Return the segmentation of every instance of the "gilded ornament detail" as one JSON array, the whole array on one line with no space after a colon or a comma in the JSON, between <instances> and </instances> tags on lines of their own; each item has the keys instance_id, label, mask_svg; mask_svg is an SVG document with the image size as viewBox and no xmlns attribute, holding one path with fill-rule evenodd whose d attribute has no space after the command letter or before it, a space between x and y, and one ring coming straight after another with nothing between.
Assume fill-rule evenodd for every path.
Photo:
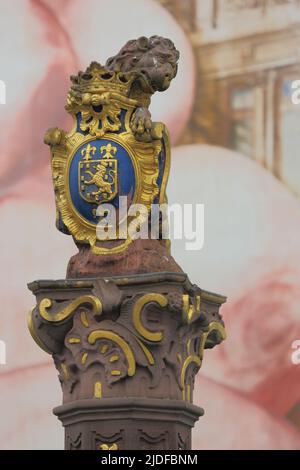
<instances>
[{"instance_id":1,"label":"gilded ornament detail","mask_svg":"<svg viewBox=\"0 0 300 470\"><path fill-rule=\"evenodd\" d=\"M74 127L69 133L57 128L48 129L44 141L51 147L53 183L56 201L57 219L56 224L58 229L73 236L77 243L89 245L94 253L101 255L117 254L127 249L132 241L129 234L122 238L117 230L114 246L107 247L103 241L98 239L96 227L99 220L97 213L98 204L110 202L118 209L117 197L127 196L129 206L133 203L145 205L149 214L153 202L162 203L166 201L165 191L170 167L170 149L168 132L163 124L152 122L149 110L150 98L154 92L166 89L176 74L178 54L171 41L165 40L164 48L168 53L162 61L161 39L154 36L145 42L143 58L148 50L150 55L156 57L156 68L150 67L145 76L145 66L136 64L128 66L122 55L127 46L121 50L120 54L108 60L105 66L93 61L86 71L71 77L72 85L67 97L66 109L74 118ZM136 40L136 58L140 57L139 53L140 41ZM130 45L126 58L130 57L134 49ZM161 73L157 72L160 63ZM120 165L124 169L120 173Z\"/></svg>"}]
</instances>

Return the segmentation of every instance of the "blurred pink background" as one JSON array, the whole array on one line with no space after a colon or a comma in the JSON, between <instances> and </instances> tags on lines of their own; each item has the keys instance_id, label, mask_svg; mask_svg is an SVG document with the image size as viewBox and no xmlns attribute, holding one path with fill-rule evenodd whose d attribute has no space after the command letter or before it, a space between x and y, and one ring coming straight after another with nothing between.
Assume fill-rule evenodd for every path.
<instances>
[{"instance_id":1,"label":"blurred pink background","mask_svg":"<svg viewBox=\"0 0 300 470\"><path fill-rule=\"evenodd\" d=\"M300 162L298 154L300 139L300 107L291 103L291 82L300 78L300 51L297 40L300 30L300 6L298 1L169 0L22 0L0 0L0 79L6 83L6 104L0 104L0 214L1 228L0 339L6 342L7 364L0 366L0 449L63 449L63 429L50 410L61 402L61 389L51 359L35 345L27 330L26 313L35 303L25 284L38 278L64 278L68 258L77 251L72 240L55 229L55 210L50 171L48 148L42 143L45 130L51 126L70 127L70 120L63 108L71 74L86 67L91 60L104 61L119 50L128 39L157 34L171 38L181 53L178 75L167 92L154 97L151 107L153 119L165 122L169 126L173 146L172 167L168 189L169 202L205 203L205 247L199 252L186 251L183 241L173 240L172 253L193 281L203 288L229 296L222 311L229 337L223 345L206 353L203 367L197 377L195 402L206 409L194 431L193 444L194 449L300 449L300 366L291 363L292 342L300 338Z\"/></svg>"}]
</instances>

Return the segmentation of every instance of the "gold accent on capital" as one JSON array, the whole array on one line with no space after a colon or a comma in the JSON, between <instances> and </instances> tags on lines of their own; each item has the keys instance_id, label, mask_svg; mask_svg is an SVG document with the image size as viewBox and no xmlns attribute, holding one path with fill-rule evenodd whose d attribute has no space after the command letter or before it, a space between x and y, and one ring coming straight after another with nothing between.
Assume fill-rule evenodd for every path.
<instances>
[{"instance_id":1,"label":"gold accent on capital","mask_svg":"<svg viewBox=\"0 0 300 470\"><path fill-rule=\"evenodd\" d=\"M88 336L88 342L93 345L98 340L102 339L106 339L111 341L115 343L120 347L124 354L126 358L128 365L127 372L129 376L134 376L136 369L136 364L133 352L131 348L127 342L117 334L111 331L103 330L93 330Z\"/></svg>"},{"instance_id":2,"label":"gold accent on capital","mask_svg":"<svg viewBox=\"0 0 300 470\"><path fill-rule=\"evenodd\" d=\"M47 310L51 307L53 303L51 299L47 298L42 299L39 305L39 312L42 318L47 321L55 323L60 322L66 319L71 316L78 307L85 304L91 306L93 315L97 315L101 314L102 310L102 304L99 298L95 296L91 295L85 295L77 298L60 311L52 314Z\"/></svg>"},{"instance_id":3,"label":"gold accent on capital","mask_svg":"<svg viewBox=\"0 0 300 470\"><path fill-rule=\"evenodd\" d=\"M111 373L112 376L120 376L121 375L121 371L119 370L112 370Z\"/></svg>"},{"instance_id":4,"label":"gold accent on capital","mask_svg":"<svg viewBox=\"0 0 300 470\"><path fill-rule=\"evenodd\" d=\"M102 383L100 381L96 381L94 385L94 398L102 398Z\"/></svg>"},{"instance_id":5,"label":"gold accent on capital","mask_svg":"<svg viewBox=\"0 0 300 470\"><path fill-rule=\"evenodd\" d=\"M114 450L118 450L119 448L117 444L118 443L115 443L111 444L101 444L99 445L99 449L103 450L107 450L109 451Z\"/></svg>"},{"instance_id":6,"label":"gold accent on capital","mask_svg":"<svg viewBox=\"0 0 300 470\"><path fill-rule=\"evenodd\" d=\"M183 310L184 320L189 324L192 320L195 315L196 314L200 313L200 295L197 295L195 299L195 305L190 303L190 296L187 294L183 294L182 298L183 302Z\"/></svg>"},{"instance_id":7,"label":"gold accent on capital","mask_svg":"<svg viewBox=\"0 0 300 470\"><path fill-rule=\"evenodd\" d=\"M83 366L86 362L88 358L88 353L86 352L85 351L82 355L81 362Z\"/></svg>"},{"instance_id":8,"label":"gold accent on capital","mask_svg":"<svg viewBox=\"0 0 300 470\"><path fill-rule=\"evenodd\" d=\"M195 364L198 368L201 366L201 359L197 355L193 354L187 357L184 362L181 369L180 380L180 385L182 390L186 389L185 388L185 383L186 373L188 368L191 364Z\"/></svg>"},{"instance_id":9,"label":"gold accent on capital","mask_svg":"<svg viewBox=\"0 0 300 470\"><path fill-rule=\"evenodd\" d=\"M201 367L204 352L205 344L209 335L213 331L218 331L222 340L226 339L226 334L224 326L220 322L213 321L208 325L208 329L201 335L199 349L199 355L194 354L190 354L191 339L188 340L186 347L188 356L185 360L182 366L180 376L180 385L182 392L183 400L191 401L191 388L190 384L186 384L186 374L189 367L192 364L199 368Z\"/></svg>"},{"instance_id":10,"label":"gold accent on capital","mask_svg":"<svg viewBox=\"0 0 300 470\"><path fill-rule=\"evenodd\" d=\"M61 364L61 369L65 380L69 380L70 379L70 375L69 370L66 364L62 363Z\"/></svg>"},{"instance_id":11,"label":"gold accent on capital","mask_svg":"<svg viewBox=\"0 0 300 470\"><path fill-rule=\"evenodd\" d=\"M81 343L81 340L78 338L69 338L68 341L69 344L77 344Z\"/></svg>"},{"instance_id":12,"label":"gold accent on capital","mask_svg":"<svg viewBox=\"0 0 300 470\"><path fill-rule=\"evenodd\" d=\"M112 355L109 360L110 363L116 362L120 359L119 355Z\"/></svg>"},{"instance_id":13,"label":"gold accent on capital","mask_svg":"<svg viewBox=\"0 0 300 470\"><path fill-rule=\"evenodd\" d=\"M101 354L105 354L108 349L108 345L106 344L102 345L101 344L100 350L99 348Z\"/></svg>"},{"instance_id":14,"label":"gold accent on capital","mask_svg":"<svg viewBox=\"0 0 300 470\"><path fill-rule=\"evenodd\" d=\"M89 322L87 317L87 313L85 311L81 311L80 314L80 319L83 326L87 328L89 326Z\"/></svg>"},{"instance_id":15,"label":"gold accent on capital","mask_svg":"<svg viewBox=\"0 0 300 470\"><path fill-rule=\"evenodd\" d=\"M182 355L179 353L178 352L176 356L178 361L181 365L182 361Z\"/></svg>"},{"instance_id":16,"label":"gold accent on capital","mask_svg":"<svg viewBox=\"0 0 300 470\"><path fill-rule=\"evenodd\" d=\"M152 331L144 327L142 323L141 315L144 308L147 304L151 303L155 303L162 307L166 307L168 303L166 296L156 293L150 293L144 295L137 300L134 305L133 310L133 320L134 326L137 332L144 338L148 340L153 342L157 342L161 341L163 337L163 333L160 331Z\"/></svg>"},{"instance_id":17,"label":"gold accent on capital","mask_svg":"<svg viewBox=\"0 0 300 470\"><path fill-rule=\"evenodd\" d=\"M136 337L135 338L136 340L143 351L150 365L154 365L155 364L155 360L152 354L149 349L145 346L145 344Z\"/></svg>"},{"instance_id":18,"label":"gold accent on capital","mask_svg":"<svg viewBox=\"0 0 300 470\"><path fill-rule=\"evenodd\" d=\"M208 331L205 332L201 337L199 348L199 355L201 359L203 358L205 345L207 339L209 335L212 331L216 331L219 332L221 339L224 340L226 339L226 332L224 327L221 323L214 321L212 321L208 326Z\"/></svg>"},{"instance_id":19,"label":"gold accent on capital","mask_svg":"<svg viewBox=\"0 0 300 470\"><path fill-rule=\"evenodd\" d=\"M33 339L39 347L47 353L52 355L52 351L48 348L47 347L38 336L35 330L32 318L32 313L33 315L34 308L32 308L29 312L27 318L27 323L29 331Z\"/></svg>"}]
</instances>

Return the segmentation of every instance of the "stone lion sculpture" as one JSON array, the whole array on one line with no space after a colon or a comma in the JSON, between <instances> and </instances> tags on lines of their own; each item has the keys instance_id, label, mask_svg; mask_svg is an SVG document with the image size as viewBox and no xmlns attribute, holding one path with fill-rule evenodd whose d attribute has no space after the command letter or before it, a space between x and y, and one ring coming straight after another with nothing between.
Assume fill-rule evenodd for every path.
<instances>
[{"instance_id":1,"label":"stone lion sculpture","mask_svg":"<svg viewBox=\"0 0 300 470\"><path fill-rule=\"evenodd\" d=\"M131 128L133 132L139 140L147 140L147 136L152 133L152 138L155 131L151 119L151 115L149 109L151 95L158 91L162 91L166 90L177 73L177 64L179 57L179 52L175 47L171 40L158 36L151 36L150 38L142 37L127 42L116 55L108 59L105 66L111 72L135 73L137 77L132 86L130 92L130 97L137 100L142 105L136 109L132 117L131 124Z\"/></svg>"}]
</instances>

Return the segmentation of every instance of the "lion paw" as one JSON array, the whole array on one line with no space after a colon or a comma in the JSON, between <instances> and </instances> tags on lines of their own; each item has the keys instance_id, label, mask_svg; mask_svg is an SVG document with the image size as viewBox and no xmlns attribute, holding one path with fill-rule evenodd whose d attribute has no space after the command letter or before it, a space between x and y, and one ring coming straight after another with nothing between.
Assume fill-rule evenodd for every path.
<instances>
[{"instance_id":1,"label":"lion paw","mask_svg":"<svg viewBox=\"0 0 300 470\"><path fill-rule=\"evenodd\" d=\"M135 135L138 140L143 140L148 137L150 141L151 139L152 124L151 115L148 109L143 107L141 107L136 109L131 120L131 127L132 131Z\"/></svg>"}]
</instances>

